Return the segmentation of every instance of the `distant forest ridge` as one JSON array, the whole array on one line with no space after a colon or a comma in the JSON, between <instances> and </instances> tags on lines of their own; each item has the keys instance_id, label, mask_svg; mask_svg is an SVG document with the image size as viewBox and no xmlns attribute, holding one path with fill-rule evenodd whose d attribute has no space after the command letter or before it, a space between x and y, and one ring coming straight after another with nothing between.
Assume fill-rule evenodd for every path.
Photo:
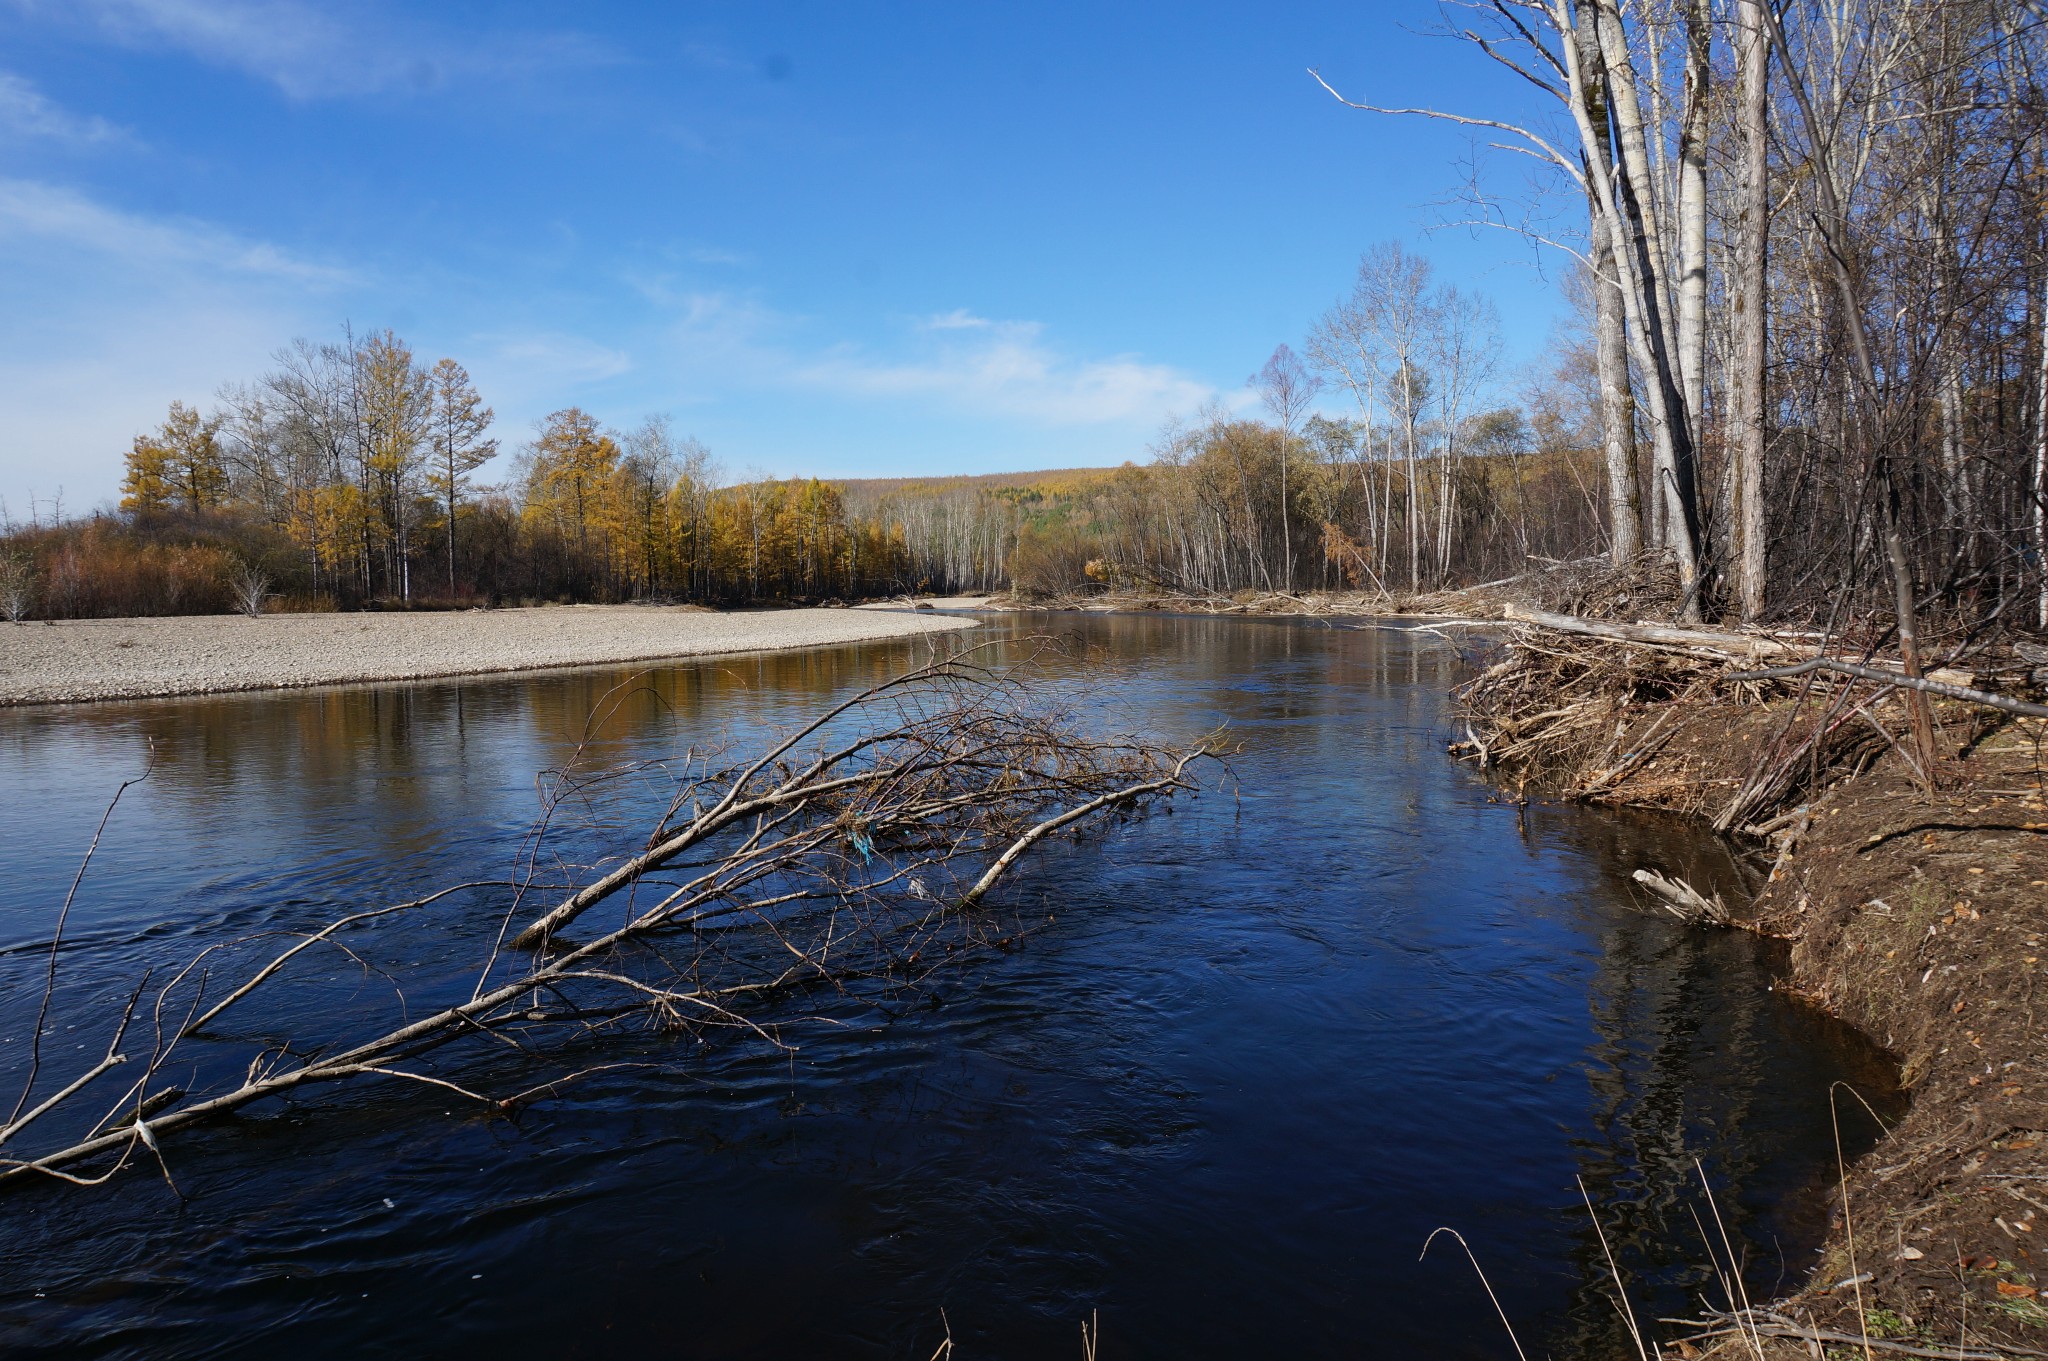
<instances>
[{"instance_id":1,"label":"distant forest ridge","mask_svg":"<svg viewBox=\"0 0 2048 1361\"><path fill-rule=\"evenodd\" d=\"M824 480L848 493L879 495L911 491L923 488L946 489L966 488L981 489L1029 488L1049 485L1082 484L1104 480L1118 471L1116 466L1074 467L976 474L929 475L877 478L828 478Z\"/></svg>"}]
</instances>

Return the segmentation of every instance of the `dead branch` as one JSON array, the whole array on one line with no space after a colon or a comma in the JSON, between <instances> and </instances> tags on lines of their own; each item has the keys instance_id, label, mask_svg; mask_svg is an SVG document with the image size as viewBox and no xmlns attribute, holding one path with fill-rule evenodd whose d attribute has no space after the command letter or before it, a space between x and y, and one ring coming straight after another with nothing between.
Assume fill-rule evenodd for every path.
<instances>
[{"instance_id":1,"label":"dead branch","mask_svg":"<svg viewBox=\"0 0 2048 1361\"><path fill-rule=\"evenodd\" d=\"M1773 657L1799 657L1808 669L1823 667L1906 686L1912 679L1899 670L1829 658L1807 659L1807 648L1760 633L1740 633L1650 624L1627 624L1555 614L1510 604L1504 610L1509 619L1551 630L1632 643L1694 649L1729 658L1756 660ZM1970 674L1949 668L1928 673L1925 687L1953 698L1984 693L1965 688ZM1756 679L1776 674L1795 675L1799 671L1742 673L1729 679ZM2024 712L2048 713L2038 707Z\"/></svg>"},{"instance_id":2,"label":"dead branch","mask_svg":"<svg viewBox=\"0 0 2048 1361\"><path fill-rule=\"evenodd\" d=\"M1688 925L1727 926L1733 918L1718 894L1709 899L1680 878L1666 876L1646 868L1639 868L1631 875L1634 881L1643 885L1664 902L1665 908Z\"/></svg>"},{"instance_id":3,"label":"dead branch","mask_svg":"<svg viewBox=\"0 0 2048 1361\"><path fill-rule=\"evenodd\" d=\"M1750 672L1732 673L1727 680L1746 681L1795 677L1817 671L1826 671L1936 695L1946 698L1997 709L2022 716L2048 717L2048 707L1934 678L1957 673L1938 671L1926 676L1910 676L1885 669L1828 657L1816 657L1796 664Z\"/></svg>"},{"instance_id":4,"label":"dead branch","mask_svg":"<svg viewBox=\"0 0 2048 1361\"><path fill-rule=\"evenodd\" d=\"M454 1091L492 1110L511 1110L578 1075L523 1075L517 1095L499 1099L474 1075L423 1069L427 1056L480 1036L497 1063L544 1062L550 1025L577 1036L640 1018L665 1031L792 1047L783 1029L801 1018L789 1004L822 988L833 1004L889 1009L915 996L935 969L970 957L981 944L1015 934L994 926L987 903L992 890L1032 849L1109 814L1193 788L1189 768L1216 755L1208 743L1175 753L1142 742L1089 738L1058 710L1025 702L1019 675L979 666L976 647L894 677L832 707L749 762L685 776L685 793L661 803L664 820L691 806L689 823L623 839L648 848L603 868L518 935L535 948L501 961L494 940L483 972L406 981L406 991L467 994L369 1038L351 1038L338 1017L329 1036L258 1037L263 1018L289 1002L314 944L332 943L366 967L374 954L400 954L413 909L480 885L461 885L394 905L342 914L281 951L245 959L254 940L208 944L149 999L155 1034L133 1053L122 1045L141 987L102 1056L0 1130L4 1142L34 1123L52 1135L43 1149L0 1158L0 1183L43 1175L80 1185L104 1180L71 1169L108 1158L116 1170L143 1148L160 1161L164 1136L261 1101L311 1092L317 1084L377 1075ZM598 905L694 847L693 877L628 903L625 915L569 946L561 932ZM145 1072L97 1122L79 1108L104 1073L139 1059ZM246 959L246 979L202 1009L207 974ZM147 1090L173 1058L197 1075L187 1089ZM247 1038L219 1032L230 1007L253 1028Z\"/></svg>"}]
</instances>

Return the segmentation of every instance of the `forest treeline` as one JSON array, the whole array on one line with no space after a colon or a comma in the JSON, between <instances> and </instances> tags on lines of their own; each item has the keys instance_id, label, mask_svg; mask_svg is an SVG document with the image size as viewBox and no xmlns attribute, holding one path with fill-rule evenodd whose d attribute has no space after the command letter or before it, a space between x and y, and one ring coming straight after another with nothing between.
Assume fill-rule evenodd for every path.
<instances>
[{"instance_id":1,"label":"forest treeline","mask_svg":"<svg viewBox=\"0 0 2048 1361\"><path fill-rule=\"evenodd\" d=\"M814 479L723 479L709 451L656 416L622 432L575 406L551 413L511 453L508 479L484 484L477 473L500 450L494 415L456 360L424 364L389 331L327 344L295 342L260 379L224 388L210 412L175 401L161 427L133 439L118 510L55 523L8 524L0 545L0 605L16 617L77 617L212 612L265 601L270 608L654 599L739 603L856 597L944 586L990 587L1001 582L1016 520L999 497L909 491L850 498L839 486Z\"/></svg>"},{"instance_id":2,"label":"forest treeline","mask_svg":"<svg viewBox=\"0 0 2048 1361\"><path fill-rule=\"evenodd\" d=\"M501 448L493 414L458 361L423 362L392 332L287 347L266 375L224 388L210 411L176 401L159 427L132 440L118 510L55 523L10 524L0 546L0 605L17 617L89 617L268 609L569 601L684 600L726 605L833 600L921 591L1023 590L1050 596L1126 583L1200 592L1382 584L1386 534L1411 528L1410 579L1434 584L1516 566L1530 553L1580 553L1598 546L1599 517L1581 399L1529 418L1518 408L1470 410L1494 360L1490 310L1428 285L1428 265L1391 250L1404 278L1427 292L1399 438L1362 420L1307 413L1319 381L1283 346L1261 379L1272 419L1253 419L1218 408L1165 431L1148 462L1115 469L901 481L726 478L707 448L656 416L622 431L575 406L552 413L510 451L503 481L479 482L480 469Z\"/></svg>"},{"instance_id":3,"label":"forest treeline","mask_svg":"<svg viewBox=\"0 0 2048 1361\"><path fill-rule=\"evenodd\" d=\"M1390 109L1330 92L1375 115L1446 119L1545 169L1508 197L1471 178L1454 218L1518 232L1570 265L1563 280L1572 316L1538 370L1522 375L1519 408L1499 408L1495 323L1486 300L1432 280L1429 263L1391 244L1365 253L1349 291L1251 380L1266 418L1255 427L1213 419L1163 441L1148 510L1122 498L1104 522L1110 569L1196 590L1298 587L1334 570L1367 587L1414 591L1509 574L1529 556L1603 554L1616 566L1650 558L1677 577L1680 616L1890 621L1913 672L1923 625L1960 637L2021 624L2048 630L2048 99L2048 8L1992 0L1498 0L1443 33L1501 71L1501 107ZM1535 119L1512 122L1505 94L1543 91Z\"/></svg>"}]
</instances>

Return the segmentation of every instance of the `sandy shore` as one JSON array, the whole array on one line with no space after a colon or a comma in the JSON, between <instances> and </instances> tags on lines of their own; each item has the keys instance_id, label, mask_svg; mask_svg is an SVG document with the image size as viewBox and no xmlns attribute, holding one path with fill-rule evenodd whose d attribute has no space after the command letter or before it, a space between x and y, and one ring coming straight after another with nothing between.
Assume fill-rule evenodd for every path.
<instances>
[{"instance_id":1,"label":"sandy shore","mask_svg":"<svg viewBox=\"0 0 2048 1361\"><path fill-rule=\"evenodd\" d=\"M569 606L442 613L363 613L89 620L0 626L0 706L295 687L603 664L727 653L814 647L962 629L973 621L926 612L816 609L731 613L639 606Z\"/></svg>"}]
</instances>

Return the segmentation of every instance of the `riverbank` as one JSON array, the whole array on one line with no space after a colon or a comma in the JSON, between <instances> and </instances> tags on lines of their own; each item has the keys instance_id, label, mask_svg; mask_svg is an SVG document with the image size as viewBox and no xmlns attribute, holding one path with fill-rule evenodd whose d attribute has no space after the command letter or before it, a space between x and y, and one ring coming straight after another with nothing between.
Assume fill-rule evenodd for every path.
<instances>
[{"instance_id":1,"label":"riverbank","mask_svg":"<svg viewBox=\"0 0 2048 1361\"><path fill-rule=\"evenodd\" d=\"M1819 634L1753 634L1638 642L1531 626L1532 610L1594 620L1670 620L1678 600L1675 573L1652 561L1618 574L1594 563L1560 563L1483 587L1426 594L1245 592L1202 596L1117 592L1006 607L1277 616L1405 615L1483 623L1472 639L1498 638L1462 695L1469 726L1453 752L1487 767L1512 800L1534 795L1677 812L1716 827L1749 847L1757 884L1749 902L1676 908L1790 943L1786 993L1856 1027L1895 1055L1911 1107L1875 1150L1849 1168L1818 1263L1786 1263L1797 1292L1758 1308L1743 1327L1703 1333L1672 1354L1790 1361L1815 1355L1917 1354L1974 1358L2048 1355L2048 1057L2035 996L2048 972L2048 720L1936 699L1942 759L1930 793L1905 754L1909 721L1898 692L1878 680L1824 674L1737 683L1727 675L1815 655ZM1966 666L1931 673L1949 684L2024 690L2033 662L1980 649ZM1665 906L1646 888L1646 911Z\"/></svg>"},{"instance_id":2,"label":"riverbank","mask_svg":"<svg viewBox=\"0 0 2048 1361\"><path fill-rule=\"evenodd\" d=\"M586 605L458 612L227 615L0 624L0 706L138 698L442 677L827 646L972 628L974 621L929 612L810 609L717 613L693 607Z\"/></svg>"},{"instance_id":3,"label":"riverbank","mask_svg":"<svg viewBox=\"0 0 2048 1361\"><path fill-rule=\"evenodd\" d=\"M1513 798L1540 791L1584 801L1681 811L1739 836L1754 850L1759 885L1751 903L1729 906L1736 926L1791 942L1789 992L1859 1028L1895 1054L1912 1106L1877 1148L1848 1171L1822 1257L1799 1292L1769 1305L1756 1336L1723 1335L1711 1355L1808 1357L1797 1330L1964 1355L2044 1355L2048 1328L2048 1061L2037 999L2048 959L2048 721L1944 701L1935 705L1944 760L1928 793L1902 750L1907 721L1895 694L1874 686L1726 680L1744 662L1523 628L1463 693L1470 739L1454 749L1492 768Z\"/></svg>"}]
</instances>

